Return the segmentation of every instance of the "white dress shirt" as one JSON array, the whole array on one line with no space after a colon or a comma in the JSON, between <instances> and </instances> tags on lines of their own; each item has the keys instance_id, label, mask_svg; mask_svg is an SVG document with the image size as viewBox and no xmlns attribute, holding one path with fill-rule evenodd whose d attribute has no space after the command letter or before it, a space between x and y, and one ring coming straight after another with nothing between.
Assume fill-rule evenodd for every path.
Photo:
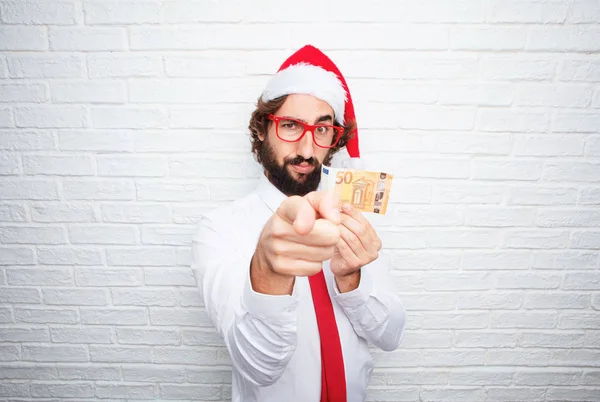
<instances>
[{"instance_id":1,"label":"white dress shirt","mask_svg":"<svg viewBox=\"0 0 600 402\"><path fill-rule=\"evenodd\" d=\"M319 402L321 391L321 362L319 334L308 277L297 277L291 295L268 295L255 292L250 283L249 268L262 228L286 197L262 175L257 189L245 197L203 215L193 239L192 268L205 303L206 311L227 347L233 363L232 374L232 402ZM373 365L367 342L387 352L397 348L403 336L405 325L405 310L396 295L385 286L389 266L381 254L377 260L363 267L358 288L346 293L340 293L329 267L329 261L324 262L323 269L334 309L344 357L348 402L364 401Z\"/></svg>"}]
</instances>

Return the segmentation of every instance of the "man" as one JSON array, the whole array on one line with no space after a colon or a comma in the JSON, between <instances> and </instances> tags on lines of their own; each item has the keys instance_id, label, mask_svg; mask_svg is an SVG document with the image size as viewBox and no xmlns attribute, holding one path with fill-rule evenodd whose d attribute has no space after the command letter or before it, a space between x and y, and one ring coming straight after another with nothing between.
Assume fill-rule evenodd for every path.
<instances>
[{"instance_id":1,"label":"man","mask_svg":"<svg viewBox=\"0 0 600 402\"><path fill-rule=\"evenodd\" d=\"M203 297L207 313L228 348L233 365L232 396L234 402L272 402L363 401L373 366L368 343L388 352L397 348L404 333L405 311L394 293L387 289L384 276L390 268L379 255L381 241L368 220L349 205L343 205L330 193L318 191L321 165L330 163L334 154L344 146L354 161L358 160L358 139L352 102L345 80L331 60L315 47L305 46L286 60L266 87L251 118L252 149L265 171L256 190L249 195L203 216L193 240L192 268Z\"/></svg>"}]
</instances>

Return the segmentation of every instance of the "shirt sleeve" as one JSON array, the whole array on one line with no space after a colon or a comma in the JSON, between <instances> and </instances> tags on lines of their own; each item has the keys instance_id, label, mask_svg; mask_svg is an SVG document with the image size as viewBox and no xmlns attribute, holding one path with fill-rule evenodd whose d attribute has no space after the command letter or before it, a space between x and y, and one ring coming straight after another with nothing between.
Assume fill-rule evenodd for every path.
<instances>
[{"instance_id":1,"label":"shirt sleeve","mask_svg":"<svg viewBox=\"0 0 600 402\"><path fill-rule=\"evenodd\" d=\"M406 322L406 312L399 298L393 291L389 285L391 281L389 277L389 257L382 253L379 258L371 263L361 268L361 276L358 288L342 294L333 278L334 297L347 316L357 334L384 351L391 351L396 349L403 339Z\"/></svg>"},{"instance_id":2,"label":"shirt sleeve","mask_svg":"<svg viewBox=\"0 0 600 402\"><path fill-rule=\"evenodd\" d=\"M268 295L255 292L250 283L250 262L236 246L232 236L223 234L224 230L217 230L213 222L204 216L200 221L192 243L192 271L203 298L208 316L225 343L235 367L247 380L259 386L271 385L280 377L295 350L297 342L297 310L298 300L295 286L292 295Z\"/></svg>"}]
</instances>

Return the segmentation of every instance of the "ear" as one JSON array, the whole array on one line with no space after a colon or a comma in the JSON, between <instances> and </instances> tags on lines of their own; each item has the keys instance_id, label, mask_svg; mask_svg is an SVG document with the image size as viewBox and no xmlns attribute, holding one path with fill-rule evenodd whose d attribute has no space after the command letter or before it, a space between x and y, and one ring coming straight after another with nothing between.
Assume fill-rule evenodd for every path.
<instances>
[{"instance_id":1,"label":"ear","mask_svg":"<svg viewBox=\"0 0 600 402\"><path fill-rule=\"evenodd\" d=\"M265 135L261 133L257 135L259 136L258 137L260 141L264 141L265 137Z\"/></svg>"}]
</instances>

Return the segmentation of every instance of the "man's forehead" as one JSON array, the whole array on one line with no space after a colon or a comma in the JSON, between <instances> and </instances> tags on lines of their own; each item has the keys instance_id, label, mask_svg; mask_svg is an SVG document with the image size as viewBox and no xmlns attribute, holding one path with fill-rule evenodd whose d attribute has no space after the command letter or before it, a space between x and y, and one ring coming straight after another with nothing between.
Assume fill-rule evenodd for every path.
<instances>
[{"instance_id":1,"label":"man's forehead","mask_svg":"<svg viewBox=\"0 0 600 402\"><path fill-rule=\"evenodd\" d=\"M312 121L326 115L333 117L333 109L328 103L311 95L299 94L292 94L294 95L289 95L284 103L277 112L278 115L283 115L300 119L301 120Z\"/></svg>"}]
</instances>

